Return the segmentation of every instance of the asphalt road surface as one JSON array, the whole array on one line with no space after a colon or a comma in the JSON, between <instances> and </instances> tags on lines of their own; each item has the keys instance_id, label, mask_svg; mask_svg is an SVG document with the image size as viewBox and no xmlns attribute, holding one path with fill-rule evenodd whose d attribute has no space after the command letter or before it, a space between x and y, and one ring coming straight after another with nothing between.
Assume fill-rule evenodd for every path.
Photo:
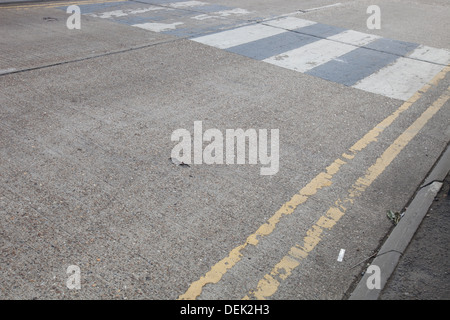
<instances>
[{"instance_id":1,"label":"asphalt road surface","mask_svg":"<svg viewBox=\"0 0 450 320\"><path fill-rule=\"evenodd\" d=\"M450 6L447 0L379 0L379 29L370 29L368 8L374 1L341 0L273 1L176 1L160 0L114 1L90 0L0 4L0 298L7 299L346 299L361 276L364 265L353 266L374 254L393 227L385 212L403 210L450 140ZM239 139L233 147L231 132L241 129L249 135L244 157L239 157ZM79 29L73 28L77 13L66 8L76 4L80 10ZM186 152L173 155L182 146Z\"/></svg>"}]
</instances>

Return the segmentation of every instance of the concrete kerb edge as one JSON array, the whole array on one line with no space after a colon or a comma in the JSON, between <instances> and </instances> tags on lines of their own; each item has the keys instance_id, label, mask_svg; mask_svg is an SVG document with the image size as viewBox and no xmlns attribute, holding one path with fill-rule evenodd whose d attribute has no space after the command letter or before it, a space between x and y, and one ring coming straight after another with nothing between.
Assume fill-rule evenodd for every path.
<instances>
[{"instance_id":1,"label":"concrete kerb edge","mask_svg":"<svg viewBox=\"0 0 450 320\"><path fill-rule=\"evenodd\" d=\"M370 289L367 284L373 274L366 272L351 294L348 300L378 300L380 295L389 279L394 272L398 264L401 257L405 251L442 186L445 178L450 170L450 146L448 146L438 161L424 181L405 212L403 217L395 227L382 246L374 260L371 262L371 266L378 266L380 273L380 287Z\"/></svg>"}]
</instances>

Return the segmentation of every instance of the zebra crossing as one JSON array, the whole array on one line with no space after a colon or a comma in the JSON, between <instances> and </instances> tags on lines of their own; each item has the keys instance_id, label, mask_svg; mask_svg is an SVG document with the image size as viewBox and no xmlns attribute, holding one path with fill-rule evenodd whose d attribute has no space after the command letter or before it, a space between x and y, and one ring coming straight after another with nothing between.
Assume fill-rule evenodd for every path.
<instances>
[{"instance_id":1,"label":"zebra crossing","mask_svg":"<svg viewBox=\"0 0 450 320\"><path fill-rule=\"evenodd\" d=\"M141 0L115 3L110 3L81 6L81 13L95 17L108 19L143 29L187 38L193 41L291 70L303 73L354 88L405 101L450 63L450 51L408 42L384 38L379 36L333 26L291 16L262 18L255 13L243 9L211 4L200 1Z\"/></svg>"},{"instance_id":2,"label":"zebra crossing","mask_svg":"<svg viewBox=\"0 0 450 320\"><path fill-rule=\"evenodd\" d=\"M450 63L450 51L443 49L438 49L407 42L389 39L356 31L344 29L293 17L287 17L270 21L260 22L256 24L194 38L191 40L212 46L285 68L315 76L331 81L366 91L405 101Z\"/></svg>"}]
</instances>

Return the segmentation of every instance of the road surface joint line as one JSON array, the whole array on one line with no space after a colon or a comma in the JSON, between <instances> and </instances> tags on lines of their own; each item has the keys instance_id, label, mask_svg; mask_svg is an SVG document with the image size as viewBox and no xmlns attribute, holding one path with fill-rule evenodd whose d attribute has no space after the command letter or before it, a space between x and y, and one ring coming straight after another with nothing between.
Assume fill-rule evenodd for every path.
<instances>
[{"instance_id":1,"label":"road surface joint line","mask_svg":"<svg viewBox=\"0 0 450 320\"><path fill-rule=\"evenodd\" d=\"M67 64L80 62L104 57L116 54L120 54L129 52L148 48L160 45L162 45L184 40L184 39L176 38L178 39L173 39L156 43L130 48L122 50L109 52L93 56L85 57L77 59L63 61L56 63L22 69L8 68L10 69L1 70L0 77L18 73L26 72L31 71L53 67Z\"/></svg>"}]
</instances>

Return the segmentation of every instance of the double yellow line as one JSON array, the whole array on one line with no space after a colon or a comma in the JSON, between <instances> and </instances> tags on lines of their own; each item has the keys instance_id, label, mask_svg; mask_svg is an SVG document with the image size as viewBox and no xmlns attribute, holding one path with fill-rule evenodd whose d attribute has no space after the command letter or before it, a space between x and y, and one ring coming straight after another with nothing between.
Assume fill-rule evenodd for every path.
<instances>
[{"instance_id":1,"label":"double yellow line","mask_svg":"<svg viewBox=\"0 0 450 320\"><path fill-rule=\"evenodd\" d=\"M425 125L441 108L446 103L450 97L450 86L444 94L437 99L420 117L395 140L366 172L366 174L358 179L352 186L346 198L337 200L334 206L330 207L325 215L321 216L318 220L307 232L307 236L303 238L303 244L297 244L291 248L287 255L282 258L273 269L260 280L257 286L256 290L252 290L245 298L253 297L257 299L264 299L273 295L277 290L282 281L289 277L294 269L299 266L300 262L308 256L309 252L313 250L321 240L320 235L326 229L331 230L346 212L346 206L350 204L366 190L390 164L406 146L418 133Z\"/></svg>"},{"instance_id":2,"label":"double yellow line","mask_svg":"<svg viewBox=\"0 0 450 320\"><path fill-rule=\"evenodd\" d=\"M102 0L92 1L88 0L86 1L79 1L57 2L52 2L35 4L13 5L0 6L0 9L23 9L42 8L42 7L46 8L65 7L63 6L77 5L98 4L107 3L122 2L127 0Z\"/></svg>"},{"instance_id":3,"label":"double yellow line","mask_svg":"<svg viewBox=\"0 0 450 320\"><path fill-rule=\"evenodd\" d=\"M407 129L395 140L366 172L364 176L360 177L352 186L346 198L337 200L333 206L309 229L303 239L303 243L292 246L287 254L276 264L274 268L259 281L255 290L251 290L243 299L248 299L252 298L263 299L271 297L278 289L281 283L291 275L293 270L299 266L301 261L316 247L321 240L320 236L325 229L331 230L346 212L346 208L370 186L426 124L442 107L450 99L450 86L443 95L437 100ZM243 257L242 251L249 246L256 246L262 238L267 236L274 231L278 223L284 216L292 214L298 206L306 202L308 198L316 194L319 190L332 184L332 178L339 170L372 142L377 141L377 137L399 117L401 113L407 110L426 92L433 86L437 85L450 70L450 66L447 66L431 81L404 103L394 112L371 130L345 153L311 181L287 202L271 217L252 234L248 237L244 243L234 248L227 257L217 263L203 276L198 280L192 283L186 292L178 297L182 300L194 300L201 294L205 285L218 283L229 269L235 266Z\"/></svg>"}]
</instances>

